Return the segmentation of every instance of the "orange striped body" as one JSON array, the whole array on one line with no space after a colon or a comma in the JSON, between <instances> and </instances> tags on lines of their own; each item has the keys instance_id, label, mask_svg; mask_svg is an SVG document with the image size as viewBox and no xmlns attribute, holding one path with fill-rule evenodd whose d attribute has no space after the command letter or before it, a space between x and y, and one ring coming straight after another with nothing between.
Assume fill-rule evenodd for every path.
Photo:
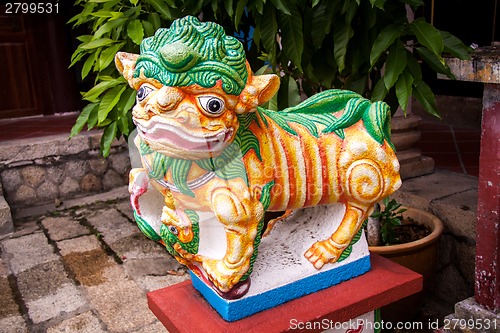
<instances>
[{"instance_id":1,"label":"orange striped body","mask_svg":"<svg viewBox=\"0 0 500 333\"><path fill-rule=\"evenodd\" d=\"M274 185L271 191L271 202L268 210L277 211L307 207L318 205L338 202L355 201L363 205L375 202L383 196L387 196L394 191L394 177L399 178L399 166L394 152L385 141L383 146L373 140L366 131L361 120L345 132L346 137L342 139L334 133L323 134L318 138L314 137L306 128L299 124L289 124L299 135L290 134L269 118L264 123L260 114L257 121L250 125L249 130L253 132L259 141L262 160L258 158L254 150L250 150L243 158L249 179L250 189L259 189L269 182L274 180ZM386 171L385 179L381 179L381 188L375 189L373 195L368 194L365 198L351 198L349 194L349 186L354 186L353 182L346 178L346 173L352 163L357 160L370 160L378 167ZM361 186L370 187L368 178L366 184Z\"/></svg>"}]
</instances>

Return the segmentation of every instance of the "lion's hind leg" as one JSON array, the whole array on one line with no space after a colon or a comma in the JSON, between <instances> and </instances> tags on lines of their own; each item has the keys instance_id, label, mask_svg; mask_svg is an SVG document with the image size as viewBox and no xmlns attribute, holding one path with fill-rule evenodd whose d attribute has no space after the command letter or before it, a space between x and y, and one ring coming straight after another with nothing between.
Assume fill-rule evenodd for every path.
<instances>
[{"instance_id":1,"label":"lion's hind leg","mask_svg":"<svg viewBox=\"0 0 500 333\"><path fill-rule=\"evenodd\" d=\"M316 269L320 269L327 263L337 261L344 250L351 242L353 238L356 234L364 221L368 215L368 209L359 208L348 203L346 206L346 211L342 220L337 230L333 233L331 237L325 240L316 242L308 249L304 255L314 266Z\"/></svg>"}]
</instances>

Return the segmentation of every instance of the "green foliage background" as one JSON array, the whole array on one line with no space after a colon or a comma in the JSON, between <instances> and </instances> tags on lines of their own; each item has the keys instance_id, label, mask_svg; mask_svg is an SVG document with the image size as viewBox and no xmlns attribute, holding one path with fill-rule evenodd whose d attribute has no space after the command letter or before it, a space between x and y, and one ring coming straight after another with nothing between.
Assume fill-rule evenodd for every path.
<instances>
[{"instance_id":1,"label":"green foliage background","mask_svg":"<svg viewBox=\"0 0 500 333\"><path fill-rule=\"evenodd\" d=\"M103 127L104 131L101 141L101 153L107 157L113 139L128 135L133 128L130 111L135 103L135 91L129 88L114 66L114 55L119 51L138 53L141 40L152 35L158 28L169 26L174 19L188 15L200 16L204 21L214 21L222 25L229 35L238 34L246 49L248 59L254 70L261 67L259 73L265 70L264 63L269 64L268 69L280 75L282 83L279 92L266 107L275 110L298 104L302 98L330 88L353 90L372 100L386 100L394 113L399 105L405 111L410 96L414 96L430 114L439 115L433 93L422 77L421 65L424 61L433 71L453 77L442 56L448 54L463 59L468 58L469 49L458 38L447 32L439 30L418 16L423 0L183 0L77 0L74 4L83 10L68 22L74 27L86 26L88 33L77 37L80 42L71 59L71 66L82 62L82 78L93 81L94 87L81 95L89 103L83 110L69 136L77 135L83 128ZM408 21L408 10L417 13L415 21Z\"/></svg>"}]
</instances>

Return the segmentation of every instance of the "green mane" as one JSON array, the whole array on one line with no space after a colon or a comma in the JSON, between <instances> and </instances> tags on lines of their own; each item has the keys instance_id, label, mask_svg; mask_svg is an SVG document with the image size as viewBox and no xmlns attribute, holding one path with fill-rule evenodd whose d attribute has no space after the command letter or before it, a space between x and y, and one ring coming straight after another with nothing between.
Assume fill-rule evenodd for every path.
<instances>
[{"instance_id":1,"label":"green mane","mask_svg":"<svg viewBox=\"0 0 500 333\"><path fill-rule=\"evenodd\" d=\"M196 84L207 88L215 86L220 79L224 90L227 94L239 95L245 86L248 75L246 67L246 58L242 44L235 37L227 36L221 26L212 22L201 22L193 16L188 16L174 21L169 29L158 29L153 37L144 39L140 48L140 55L136 63L135 77L139 77L142 72L146 77L155 79L167 86L185 86Z\"/></svg>"},{"instance_id":2,"label":"green mane","mask_svg":"<svg viewBox=\"0 0 500 333\"><path fill-rule=\"evenodd\" d=\"M263 121L267 126L266 117L271 119L282 128L289 133L293 135L297 135L296 131L288 124L293 123L302 125L314 136L318 138L322 134L332 133L333 132L343 139L345 136L343 130L351 126L362 119L365 127L370 136L382 145L385 139L394 149L390 140L390 110L388 105L383 102L376 102L372 103L358 94L350 91L333 89L321 92L307 99L296 106L285 109L281 111L274 111L265 109L259 107L257 111ZM340 118L334 115L340 111L344 111ZM323 129L319 130L317 125L322 125Z\"/></svg>"}]
</instances>

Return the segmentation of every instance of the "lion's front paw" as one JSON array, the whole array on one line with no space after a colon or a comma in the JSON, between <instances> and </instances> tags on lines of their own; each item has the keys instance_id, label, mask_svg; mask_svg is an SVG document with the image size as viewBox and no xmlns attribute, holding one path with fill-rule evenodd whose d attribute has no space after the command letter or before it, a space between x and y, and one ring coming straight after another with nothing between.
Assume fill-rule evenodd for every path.
<instances>
[{"instance_id":1,"label":"lion's front paw","mask_svg":"<svg viewBox=\"0 0 500 333\"><path fill-rule=\"evenodd\" d=\"M313 264L316 269L320 269L327 263L334 263L339 258L343 251L343 249L340 249L332 245L328 240L320 241L315 243L305 252L304 256Z\"/></svg>"},{"instance_id":2,"label":"lion's front paw","mask_svg":"<svg viewBox=\"0 0 500 333\"><path fill-rule=\"evenodd\" d=\"M223 261L219 260L211 259L207 259L202 262L202 265L210 280L216 288L223 292L228 292L232 289L235 284L239 282L243 274L239 269L231 269L226 266Z\"/></svg>"}]
</instances>

